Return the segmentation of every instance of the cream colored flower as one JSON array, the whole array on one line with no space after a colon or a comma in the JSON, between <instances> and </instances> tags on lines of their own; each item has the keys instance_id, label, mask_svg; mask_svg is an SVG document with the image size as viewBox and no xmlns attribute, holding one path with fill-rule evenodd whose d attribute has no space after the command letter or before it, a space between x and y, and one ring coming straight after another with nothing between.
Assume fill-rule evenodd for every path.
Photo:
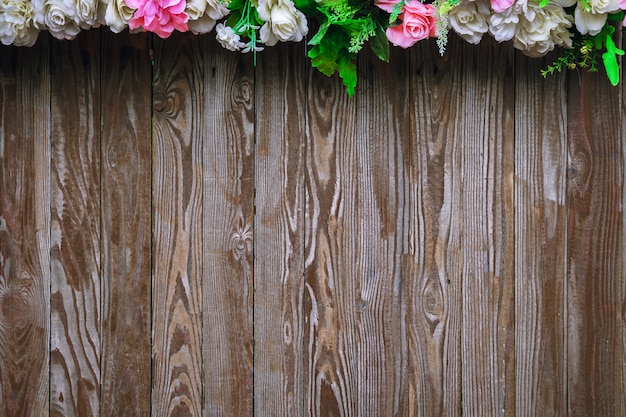
<instances>
[{"instance_id":1,"label":"cream colored flower","mask_svg":"<svg viewBox=\"0 0 626 417\"><path fill-rule=\"evenodd\" d=\"M76 15L75 1L68 0L68 4L62 0L33 0L36 24L39 29L47 29L56 39L73 39L79 33L81 29L78 23L79 20Z\"/></svg>"},{"instance_id":2,"label":"cream colored flower","mask_svg":"<svg viewBox=\"0 0 626 417\"><path fill-rule=\"evenodd\" d=\"M488 0L462 0L459 4L450 10L448 14L448 18L450 25L463 39L472 44L478 44L482 38L483 34L487 33L489 29L488 17L490 13Z\"/></svg>"},{"instance_id":3,"label":"cream colored flower","mask_svg":"<svg viewBox=\"0 0 626 417\"><path fill-rule=\"evenodd\" d=\"M202 34L207 33L212 30L216 23L216 22L229 14L228 3L222 2L218 0L188 0L185 10L189 16L188 27L195 34Z\"/></svg>"},{"instance_id":4,"label":"cream colored flower","mask_svg":"<svg viewBox=\"0 0 626 417\"><path fill-rule=\"evenodd\" d=\"M27 46L31 46L36 42L39 30L34 26L34 12L33 7L30 1L16 0L0 0L0 42L5 45Z\"/></svg>"},{"instance_id":5,"label":"cream colored flower","mask_svg":"<svg viewBox=\"0 0 626 417\"><path fill-rule=\"evenodd\" d=\"M303 13L296 9L292 0L260 0L257 9L259 18L266 22L261 28L259 33L261 41L268 46L273 46L279 41L284 42L289 41L300 42L308 32L308 28L306 18Z\"/></svg>"},{"instance_id":6,"label":"cream colored flower","mask_svg":"<svg viewBox=\"0 0 626 417\"><path fill-rule=\"evenodd\" d=\"M135 10L127 6L125 0L101 0L106 3L106 7L104 17L104 21L107 26L109 26L112 32L117 33L122 32L127 26L129 21L133 16Z\"/></svg>"},{"instance_id":7,"label":"cream colored flower","mask_svg":"<svg viewBox=\"0 0 626 417\"><path fill-rule=\"evenodd\" d=\"M620 11L619 0L589 0L584 2L586 5L579 1L575 10L575 22L577 30L582 34L597 35L601 30L605 24L609 13Z\"/></svg>"},{"instance_id":8,"label":"cream colored flower","mask_svg":"<svg viewBox=\"0 0 626 417\"><path fill-rule=\"evenodd\" d=\"M517 0L511 7L501 12L494 12L489 18L489 32L498 42L502 42L510 40L515 36L516 27L522 14L526 13L527 7L527 0Z\"/></svg>"},{"instance_id":9,"label":"cream colored flower","mask_svg":"<svg viewBox=\"0 0 626 417\"><path fill-rule=\"evenodd\" d=\"M527 12L520 19L517 28L514 41L514 47L521 50L527 55L533 57L539 57L544 55L554 49L555 45L571 48L573 35L570 31L573 21L572 17L565 12L562 6L555 2L551 2L544 7L540 7L536 2L529 2L527 6Z\"/></svg>"}]
</instances>

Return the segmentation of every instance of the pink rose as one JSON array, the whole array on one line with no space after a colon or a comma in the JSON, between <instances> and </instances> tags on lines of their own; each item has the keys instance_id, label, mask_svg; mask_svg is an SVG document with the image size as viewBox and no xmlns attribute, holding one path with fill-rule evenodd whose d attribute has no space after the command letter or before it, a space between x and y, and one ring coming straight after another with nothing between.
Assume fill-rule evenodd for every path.
<instances>
[{"instance_id":1,"label":"pink rose","mask_svg":"<svg viewBox=\"0 0 626 417\"><path fill-rule=\"evenodd\" d=\"M491 0L491 6L494 11L498 13L502 12L510 8L515 2L515 0Z\"/></svg>"},{"instance_id":2,"label":"pink rose","mask_svg":"<svg viewBox=\"0 0 626 417\"><path fill-rule=\"evenodd\" d=\"M399 3L400 0L375 0L375 4L380 8L385 11L392 13L394 8L395 4Z\"/></svg>"},{"instance_id":3,"label":"pink rose","mask_svg":"<svg viewBox=\"0 0 626 417\"><path fill-rule=\"evenodd\" d=\"M186 0L125 0L128 7L136 9L133 18L130 19L128 24L130 29L135 29L141 27L145 30L156 33L160 38L168 38L174 30L184 32L188 30L187 22L188 16L185 11Z\"/></svg>"},{"instance_id":4,"label":"pink rose","mask_svg":"<svg viewBox=\"0 0 626 417\"><path fill-rule=\"evenodd\" d=\"M387 37L392 44L403 48L407 48L414 45L417 41L436 36L436 30L435 26L436 20L436 8L430 4L424 4L417 0L411 0L405 4L399 17L402 22L400 25L389 27L386 31Z\"/></svg>"}]
</instances>

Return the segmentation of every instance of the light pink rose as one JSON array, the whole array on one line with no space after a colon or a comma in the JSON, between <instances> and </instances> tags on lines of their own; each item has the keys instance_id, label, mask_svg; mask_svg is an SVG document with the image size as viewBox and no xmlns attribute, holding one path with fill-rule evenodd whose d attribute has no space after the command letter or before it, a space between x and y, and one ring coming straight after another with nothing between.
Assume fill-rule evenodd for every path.
<instances>
[{"instance_id":1,"label":"light pink rose","mask_svg":"<svg viewBox=\"0 0 626 417\"><path fill-rule=\"evenodd\" d=\"M168 38L174 30L185 32L188 30L187 22L189 17L185 11L186 0L126 0L126 4L131 8L136 9L133 18L130 19L128 23L130 29L135 29L141 27L145 30L156 33L160 38Z\"/></svg>"},{"instance_id":2,"label":"light pink rose","mask_svg":"<svg viewBox=\"0 0 626 417\"><path fill-rule=\"evenodd\" d=\"M389 27L386 31L387 37L392 44L406 49L407 48L414 45L417 41L436 36L436 28L435 26L437 13L435 7L430 4L424 4L417 0L411 0L405 4L399 17L402 22L400 25Z\"/></svg>"},{"instance_id":3,"label":"light pink rose","mask_svg":"<svg viewBox=\"0 0 626 417\"><path fill-rule=\"evenodd\" d=\"M400 0L375 0L375 4L380 8L385 11L392 13L395 4L399 3Z\"/></svg>"},{"instance_id":4,"label":"light pink rose","mask_svg":"<svg viewBox=\"0 0 626 417\"><path fill-rule=\"evenodd\" d=\"M510 8L515 2L515 0L491 0L491 6L494 11L498 13L502 12Z\"/></svg>"}]
</instances>

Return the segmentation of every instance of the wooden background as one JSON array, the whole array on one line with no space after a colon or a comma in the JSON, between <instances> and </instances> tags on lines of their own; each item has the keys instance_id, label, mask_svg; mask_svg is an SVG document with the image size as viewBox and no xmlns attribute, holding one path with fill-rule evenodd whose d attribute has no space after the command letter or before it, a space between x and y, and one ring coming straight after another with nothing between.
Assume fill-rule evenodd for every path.
<instances>
[{"instance_id":1,"label":"wooden background","mask_svg":"<svg viewBox=\"0 0 626 417\"><path fill-rule=\"evenodd\" d=\"M548 61L527 59L507 45L485 42L477 48L454 39L442 59L434 42L422 42L408 52L394 48L390 65L378 62L366 53L359 60L359 82L355 98L349 99L338 80L311 71L303 44L268 48L256 57L223 51L210 36L177 35L165 41L149 35L113 35L107 30L92 30L67 43L41 37L34 48L0 47L0 416L447 416L626 416L626 247L624 243L625 87L611 88L603 74L563 74L543 79L538 72Z\"/></svg>"}]
</instances>

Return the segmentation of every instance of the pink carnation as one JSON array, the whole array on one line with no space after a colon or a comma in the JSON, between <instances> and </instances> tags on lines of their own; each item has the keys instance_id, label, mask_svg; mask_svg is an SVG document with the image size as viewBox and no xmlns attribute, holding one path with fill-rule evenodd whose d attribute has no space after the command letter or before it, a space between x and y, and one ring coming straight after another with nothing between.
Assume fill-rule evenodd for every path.
<instances>
[{"instance_id":1,"label":"pink carnation","mask_svg":"<svg viewBox=\"0 0 626 417\"><path fill-rule=\"evenodd\" d=\"M174 30L185 32L188 30L187 22L188 16L185 11L186 0L125 0L128 7L136 9L133 18L130 19L128 24L130 29L135 29L141 27L145 30L156 33L160 38L168 38Z\"/></svg>"},{"instance_id":2,"label":"pink carnation","mask_svg":"<svg viewBox=\"0 0 626 417\"><path fill-rule=\"evenodd\" d=\"M399 17L402 22L400 25L389 27L386 32L387 37L392 44L403 48L407 48L414 45L417 41L436 36L436 8L430 4L424 4L417 0L411 0L405 4Z\"/></svg>"}]
</instances>

